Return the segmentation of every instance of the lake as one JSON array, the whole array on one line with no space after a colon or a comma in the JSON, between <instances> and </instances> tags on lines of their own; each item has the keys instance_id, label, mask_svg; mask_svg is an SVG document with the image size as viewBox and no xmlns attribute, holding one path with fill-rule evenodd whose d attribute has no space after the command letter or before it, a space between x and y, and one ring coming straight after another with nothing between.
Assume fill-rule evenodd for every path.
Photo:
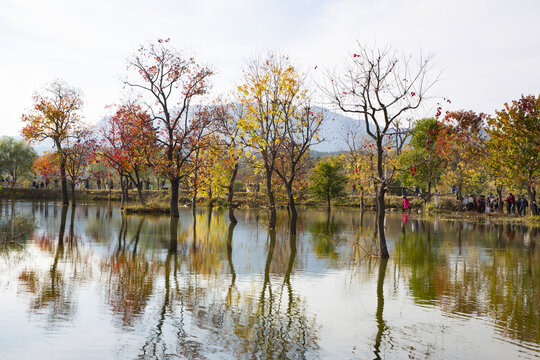
<instances>
[{"instance_id":1,"label":"lake","mask_svg":"<svg viewBox=\"0 0 540 360\"><path fill-rule=\"evenodd\" d=\"M0 212L4 221L14 214L34 218L36 227L32 234L16 242L22 246L2 246L0 257L0 359L398 359L536 359L540 357L540 251L537 246L540 229L517 225L470 222L388 213L385 225L391 259L383 260L371 256L375 242L375 213L335 209L331 212L300 209L297 236L289 236L286 211L279 212L276 232L267 232L265 211L237 210L238 224L230 227L226 211L201 208L193 215L190 209L182 210L178 222L166 216L123 216L116 204L82 204L66 210L56 202L2 202Z\"/></svg>"}]
</instances>

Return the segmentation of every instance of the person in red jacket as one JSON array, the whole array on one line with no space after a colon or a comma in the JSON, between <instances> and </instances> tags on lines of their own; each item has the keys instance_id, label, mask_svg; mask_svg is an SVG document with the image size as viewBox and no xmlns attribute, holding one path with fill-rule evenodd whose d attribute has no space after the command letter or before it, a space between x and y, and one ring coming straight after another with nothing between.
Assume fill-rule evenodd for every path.
<instances>
[{"instance_id":1,"label":"person in red jacket","mask_svg":"<svg viewBox=\"0 0 540 360\"><path fill-rule=\"evenodd\" d=\"M410 203L406 196L403 196L403 211L409 210L410 212Z\"/></svg>"},{"instance_id":2,"label":"person in red jacket","mask_svg":"<svg viewBox=\"0 0 540 360\"><path fill-rule=\"evenodd\" d=\"M515 197L511 192L508 197L506 199L507 206L507 210L508 214L513 213L515 213Z\"/></svg>"}]
</instances>

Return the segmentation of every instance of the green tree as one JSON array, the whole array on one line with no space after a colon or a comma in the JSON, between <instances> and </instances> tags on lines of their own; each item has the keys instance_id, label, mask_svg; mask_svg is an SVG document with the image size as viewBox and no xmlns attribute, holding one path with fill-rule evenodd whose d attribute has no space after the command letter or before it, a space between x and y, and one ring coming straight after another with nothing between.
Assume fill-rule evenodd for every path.
<instances>
[{"instance_id":1,"label":"green tree","mask_svg":"<svg viewBox=\"0 0 540 360\"><path fill-rule=\"evenodd\" d=\"M32 165L37 155L34 149L23 141L16 140L12 137L5 136L0 139L0 174L5 175L9 175L13 179L11 186L13 187L18 179L22 176L30 174Z\"/></svg>"},{"instance_id":2,"label":"green tree","mask_svg":"<svg viewBox=\"0 0 540 360\"><path fill-rule=\"evenodd\" d=\"M426 203L430 201L432 187L437 184L443 172L443 161L434 147L439 131L439 124L435 118L426 118L418 121L414 126L412 133L409 149L402 152L399 157L399 167L406 170L400 172L398 176L404 185L423 187L427 187L427 195L425 199Z\"/></svg>"},{"instance_id":3,"label":"green tree","mask_svg":"<svg viewBox=\"0 0 540 360\"><path fill-rule=\"evenodd\" d=\"M338 161L334 159L326 159L317 163L313 170L310 180L312 184L310 187L312 194L317 198L326 200L327 204L327 210L331 211L331 206L330 202L333 198L341 196L345 194L345 185L347 182L347 178L342 173L342 164Z\"/></svg>"}]
</instances>

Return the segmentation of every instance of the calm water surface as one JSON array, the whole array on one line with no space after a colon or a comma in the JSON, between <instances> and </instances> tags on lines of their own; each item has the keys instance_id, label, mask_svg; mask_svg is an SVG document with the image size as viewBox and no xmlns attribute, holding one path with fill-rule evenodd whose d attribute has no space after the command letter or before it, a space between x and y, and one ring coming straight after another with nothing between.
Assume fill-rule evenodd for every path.
<instances>
[{"instance_id":1,"label":"calm water surface","mask_svg":"<svg viewBox=\"0 0 540 360\"><path fill-rule=\"evenodd\" d=\"M275 359L536 359L540 357L540 252L535 243L540 239L539 230L515 225L476 224L438 219L424 220L395 213L388 214L386 226L391 258L386 261L370 257L375 227L375 214L336 210L328 217L324 211L301 211L296 238L288 236L287 213L280 213L276 233L266 231L264 212L238 211L239 225L230 226L225 212L200 210L194 217L187 209L176 223L165 216L123 216L117 207L106 204L79 205L65 211L56 203L3 202L0 211L4 219L14 213L34 217L38 229L18 247L3 248L0 257L0 359Z\"/></svg>"}]
</instances>

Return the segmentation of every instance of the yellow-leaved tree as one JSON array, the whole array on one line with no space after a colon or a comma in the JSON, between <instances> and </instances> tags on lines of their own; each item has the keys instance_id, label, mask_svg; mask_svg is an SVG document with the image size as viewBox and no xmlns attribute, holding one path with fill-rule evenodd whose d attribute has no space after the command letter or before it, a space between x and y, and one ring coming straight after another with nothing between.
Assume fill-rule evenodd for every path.
<instances>
[{"instance_id":1,"label":"yellow-leaved tree","mask_svg":"<svg viewBox=\"0 0 540 360\"><path fill-rule=\"evenodd\" d=\"M297 215L294 199L294 185L297 175L302 170L305 158L311 145L318 141L317 135L323 116L312 108L303 77L284 55L269 54L266 58L257 58L252 60L244 71L244 82L238 89L238 102L243 108L243 115L238 121L239 139L250 151L251 158L260 164L264 172L268 207L268 225L270 229L275 228L276 220L275 194L272 185L272 180L275 175L282 180L286 188L289 208L291 212L291 233L296 232L295 227Z\"/></svg>"}]
</instances>

